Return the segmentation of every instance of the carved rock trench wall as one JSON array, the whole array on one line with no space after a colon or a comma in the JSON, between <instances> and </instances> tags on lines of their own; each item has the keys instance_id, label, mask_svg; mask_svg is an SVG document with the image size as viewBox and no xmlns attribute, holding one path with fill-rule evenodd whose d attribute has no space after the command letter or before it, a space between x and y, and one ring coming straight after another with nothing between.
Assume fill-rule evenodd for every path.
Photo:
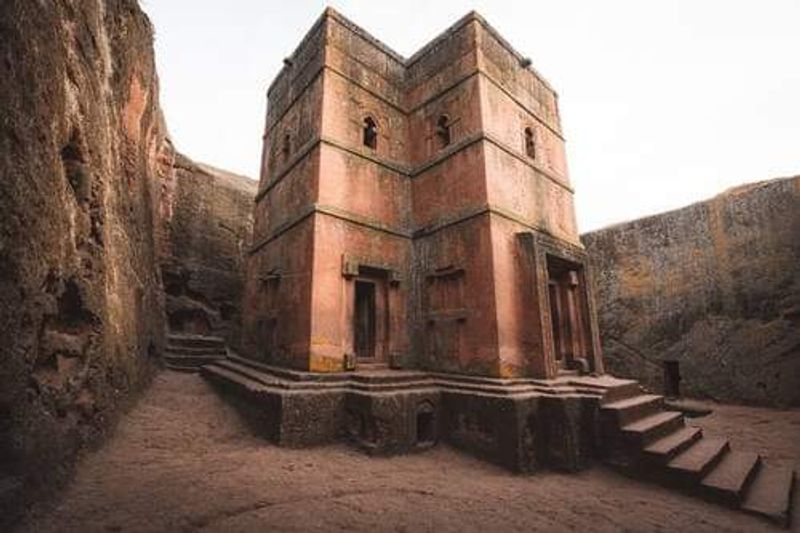
<instances>
[{"instance_id":1,"label":"carved rock trench wall","mask_svg":"<svg viewBox=\"0 0 800 533\"><path fill-rule=\"evenodd\" d=\"M253 180L197 163L179 154L175 158L174 179L165 186L170 208L164 212L164 248L162 252L162 272L166 296L166 308L169 331L174 332L223 336L232 345L237 345L240 335L240 304L242 296L245 262L250 244L253 224L253 204L258 184Z\"/></svg>"},{"instance_id":2,"label":"carved rock trench wall","mask_svg":"<svg viewBox=\"0 0 800 533\"><path fill-rule=\"evenodd\" d=\"M162 182L172 171L173 153L159 107L151 24L134 0L63 0L55 1L5 0L0 5L0 301L0 475L26 488L53 489L66 477L79 450L100 441L124 406L148 384L163 345L164 300L157 251Z\"/></svg>"},{"instance_id":3,"label":"carved rock trench wall","mask_svg":"<svg viewBox=\"0 0 800 533\"><path fill-rule=\"evenodd\" d=\"M599 316L606 369L617 376L637 378L656 391L664 391L668 364L677 365L680 391L686 395L763 405L800 405L800 176L756 183L732 189L712 199L680 209L588 233L582 237L595 267Z\"/></svg>"}]
</instances>

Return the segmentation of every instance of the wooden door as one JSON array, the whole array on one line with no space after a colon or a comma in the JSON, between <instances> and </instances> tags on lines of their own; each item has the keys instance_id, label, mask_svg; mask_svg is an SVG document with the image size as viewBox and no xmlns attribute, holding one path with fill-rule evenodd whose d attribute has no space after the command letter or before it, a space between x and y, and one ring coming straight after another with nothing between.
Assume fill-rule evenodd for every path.
<instances>
[{"instance_id":1,"label":"wooden door","mask_svg":"<svg viewBox=\"0 0 800 533\"><path fill-rule=\"evenodd\" d=\"M354 331L355 347L356 357L360 360L374 360L376 355L376 288L375 283L367 281L356 281L355 294Z\"/></svg>"},{"instance_id":2,"label":"wooden door","mask_svg":"<svg viewBox=\"0 0 800 533\"><path fill-rule=\"evenodd\" d=\"M564 366L565 352L565 326L564 322L565 318L564 310L562 306L562 290L557 280L551 280L548 285L549 289L549 294L551 323L556 362L561 366Z\"/></svg>"}]
</instances>

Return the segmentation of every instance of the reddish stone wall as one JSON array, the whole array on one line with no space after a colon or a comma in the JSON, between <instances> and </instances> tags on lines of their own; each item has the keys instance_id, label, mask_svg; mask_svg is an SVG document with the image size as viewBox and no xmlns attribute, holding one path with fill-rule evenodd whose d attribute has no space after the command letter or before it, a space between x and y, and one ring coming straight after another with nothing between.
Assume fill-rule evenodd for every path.
<instances>
[{"instance_id":1,"label":"reddish stone wall","mask_svg":"<svg viewBox=\"0 0 800 533\"><path fill-rule=\"evenodd\" d=\"M528 266L520 256L519 250L518 233L526 231L526 227L500 216L491 215L490 222L493 264L493 281L496 304L498 347L500 371L502 375L523 375L543 370L542 366L537 367L538 359L530 355L543 353L543 341L540 328L530 326L537 323L537 303L528 292L520 289L521 281L526 279Z\"/></svg>"},{"instance_id":2,"label":"reddish stone wall","mask_svg":"<svg viewBox=\"0 0 800 533\"><path fill-rule=\"evenodd\" d=\"M343 363L343 354L353 353L353 325L354 279L345 275L342 254L343 250L346 259L367 267L380 268L398 273L398 283L394 286L384 274L380 274L375 280L378 284L379 321L385 314L386 303L381 300L385 297L391 300L389 316L393 323L378 325L379 337L385 330L388 338L385 344L379 343L377 357L383 361L388 361L391 353L406 353L408 341L405 316L408 283L401 278L406 273L410 252L410 242L407 238L356 225L326 214L317 214L315 218L315 242L323 244L315 250L314 259L313 292L311 306L313 310L310 358L310 370L315 371L341 371Z\"/></svg>"},{"instance_id":3,"label":"reddish stone wall","mask_svg":"<svg viewBox=\"0 0 800 533\"><path fill-rule=\"evenodd\" d=\"M492 271L493 258L488 214L483 214L419 237L415 240L413 271L415 284L414 297L416 314L412 319L414 346L421 367L451 372L496 375L497 326Z\"/></svg>"},{"instance_id":4,"label":"reddish stone wall","mask_svg":"<svg viewBox=\"0 0 800 533\"><path fill-rule=\"evenodd\" d=\"M270 100L270 105L267 112L265 131L269 132L291 107L295 105L296 99L304 94L308 85L315 81L321 71L324 58L322 54L323 44L326 34L325 18L321 17L315 24L292 55L289 64L285 65L268 89L268 96ZM314 119L309 126L314 127L318 122Z\"/></svg>"},{"instance_id":5,"label":"reddish stone wall","mask_svg":"<svg viewBox=\"0 0 800 533\"><path fill-rule=\"evenodd\" d=\"M311 338L311 317L308 311L311 304L315 223L314 210L318 201L321 151L320 146L323 85L324 41L328 30L324 17L318 20L268 89L270 105L267 110L259 192L255 198L253 244L247 261L242 316L243 337L240 349L248 356L299 369L307 369Z\"/></svg>"},{"instance_id":6,"label":"reddish stone wall","mask_svg":"<svg viewBox=\"0 0 800 533\"><path fill-rule=\"evenodd\" d=\"M407 353L408 334L404 318L408 283L391 283L386 272L393 271L401 277L410 257L409 220L410 186L407 175L407 123L405 114L397 102L402 75L397 59L376 49L367 39L349 30L344 21L332 18L327 21L326 65L332 65L323 74L324 86L318 211L315 215L315 241L312 310L312 325L309 369L316 371L342 370L344 356L353 353L354 331L352 326L355 296L355 276L346 275L344 262L349 261L368 267L385 269L373 280L376 285L376 360L387 362L393 353ZM375 150L363 145L363 126L366 116L377 122L378 134Z\"/></svg>"},{"instance_id":7,"label":"reddish stone wall","mask_svg":"<svg viewBox=\"0 0 800 533\"><path fill-rule=\"evenodd\" d=\"M257 196L255 206L254 245L257 245L267 238L274 235L293 223L297 221L298 217L307 216L313 208L316 201L318 187L317 183L319 172L320 147L318 143L314 148L277 178L265 194Z\"/></svg>"},{"instance_id":8,"label":"reddish stone wall","mask_svg":"<svg viewBox=\"0 0 800 533\"><path fill-rule=\"evenodd\" d=\"M290 231L281 233L250 255L247 262L244 297L242 308L243 332L242 351L249 356L299 369L307 369L310 344L311 316L309 312L311 299L313 259L314 229L313 216L302 218Z\"/></svg>"},{"instance_id":9,"label":"reddish stone wall","mask_svg":"<svg viewBox=\"0 0 800 533\"><path fill-rule=\"evenodd\" d=\"M480 37L481 69L485 78L507 91L509 96L530 112L540 118L544 124L556 132L561 131L556 92L532 68L521 65L521 60L525 59L515 52L495 31L484 25Z\"/></svg>"},{"instance_id":10,"label":"reddish stone wall","mask_svg":"<svg viewBox=\"0 0 800 533\"><path fill-rule=\"evenodd\" d=\"M262 177L259 189L259 194L264 194L266 189L283 180L287 173L295 172L294 166L306 156L307 151L312 150L317 142L321 133L319 120L322 102L322 78L317 76L284 113L275 119L273 123L268 123L264 139L264 159L262 163Z\"/></svg>"},{"instance_id":11,"label":"reddish stone wall","mask_svg":"<svg viewBox=\"0 0 800 533\"><path fill-rule=\"evenodd\" d=\"M486 209L486 184L484 150L480 138L482 125L477 78L471 77L454 89L433 100L411 115L409 129L420 134L412 135L412 155L415 166L412 181L413 197L412 210L415 228L420 229L438 225ZM443 115L447 115L454 123L451 129L451 145L441 148L435 134L436 121Z\"/></svg>"},{"instance_id":12,"label":"reddish stone wall","mask_svg":"<svg viewBox=\"0 0 800 533\"><path fill-rule=\"evenodd\" d=\"M356 280L368 274L376 277L382 301L377 312L390 322L380 324L381 360L450 371L504 376L529 375L552 377L555 367L540 360L552 352L552 340L540 332L532 337L523 327L529 315L521 296L532 276L525 269L541 268L546 255L538 253L534 261L525 262L516 234L541 231L580 250L554 92L477 14L467 15L407 61L329 8L302 41L270 89L260 194L256 209L256 232L252 266L264 270L263 262L279 261L278 240L289 241L313 257L312 293L303 310L276 308L276 321L299 314L310 315L306 355L293 351L290 358L288 345L274 345L273 361L291 360L294 367L323 371L340 371L354 350L353 307ZM365 146L363 124L367 117L377 124L377 145ZM525 154L524 128L535 128L536 156ZM263 316L248 318L253 339L258 335L254 325L266 316L254 296L248 307ZM448 118L449 143L436 132L440 117ZM285 153L281 150L287 134L301 139ZM313 237L296 221L313 218ZM285 285L280 291L293 291L291 299L296 301L302 288ZM252 340L248 353L258 357L258 341ZM548 310L539 317L546 324Z\"/></svg>"},{"instance_id":13,"label":"reddish stone wall","mask_svg":"<svg viewBox=\"0 0 800 533\"><path fill-rule=\"evenodd\" d=\"M418 108L474 74L478 65L476 51L481 21L472 13L461 19L407 60L405 77L407 96L406 104L409 111L416 111Z\"/></svg>"},{"instance_id":14,"label":"reddish stone wall","mask_svg":"<svg viewBox=\"0 0 800 533\"><path fill-rule=\"evenodd\" d=\"M134 0L107 2L31 2L27 0L6 0L0 3L0 107L4 116L0 128L0 214L0 322L3 334L0 371L0 469L20 477L29 486L54 488L64 478L78 451L98 441L110 428L119 410L148 383L163 342L163 302L156 244L161 188L158 182L171 172L171 153L158 104L158 85L153 58L151 25Z\"/></svg>"}]
</instances>

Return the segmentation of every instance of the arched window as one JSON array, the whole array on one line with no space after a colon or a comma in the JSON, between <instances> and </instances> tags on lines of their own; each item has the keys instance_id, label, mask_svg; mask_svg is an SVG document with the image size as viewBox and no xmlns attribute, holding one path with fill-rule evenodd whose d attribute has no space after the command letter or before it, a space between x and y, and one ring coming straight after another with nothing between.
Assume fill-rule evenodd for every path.
<instances>
[{"instance_id":1,"label":"arched window","mask_svg":"<svg viewBox=\"0 0 800 533\"><path fill-rule=\"evenodd\" d=\"M525 139L525 146L526 154L531 158L536 158L536 145L534 133L532 127L526 127L524 131Z\"/></svg>"},{"instance_id":2,"label":"arched window","mask_svg":"<svg viewBox=\"0 0 800 533\"><path fill-rule=\"evenodd\" d=\"M367 147L373 149L377 149L378 132L378 128L376 123L372 117L367 116L364 120L363 127L363 144Z\"/></svg>"},{"instance_id":3,"label":"arched window","mask_svg":"<svg viewBox=\"0 0 800 533\"><path fill-rule=\"evenodd\" d=\"M286 133L283 138L283 141L281 150L284 160L288 159L291 153L291 137L289 133Z\"/></svg>"},{"instance_id":4,"label":"arched window","mask_svg":"<svg viewBox=\"0 0 800 533\"><path fill-rule=\"evenodd\" d=\"M441 115L437 121L436 132L436 136L439 142L440 148L443 148L447 146L451 143L451 125L449 117L446 115Z\"/></svg>"}]
</instances>

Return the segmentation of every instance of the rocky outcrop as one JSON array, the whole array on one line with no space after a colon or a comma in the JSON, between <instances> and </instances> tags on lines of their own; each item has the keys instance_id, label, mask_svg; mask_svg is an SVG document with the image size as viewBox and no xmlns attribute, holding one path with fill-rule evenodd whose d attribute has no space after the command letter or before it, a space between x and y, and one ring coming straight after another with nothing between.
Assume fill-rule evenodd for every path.
<instances>
[{"instance_id":1,"label":"rocky outcrop","mask_svg":"<svg viewBox=\"0 0 800 533\"><path fill-rule=\"evenodd\" d=\"M707 397L723 401L771 405L800 405L800 177L756 183L733 189L706 202L586 234L582 238L592 258L606 368L614 374L638 379L656 391L678 387L684 395Z\"/></svg>"},{"instance_id":2,"label":"rocky outcrop","mask_svg":"<svg viewBox=\"0 0 800 533\"><path fill-rule=\"evenodd\" d=\"M57 487L80 449L98 441L130 398L148 383L164 341L164 307L155 231L159 223L160 183L172 170L172 153L160 113L152 44L153 28L134 0L64 0L45 2L6 0L0 3L0 229L0 422L0 471L19 480L24 487Z\"/></svg>"},{"instance_id":3,"label":"rocky outcrop","mask_svg":"<svg viewBox=\"0 0 800 533\"><path fill-rule=\"evenodd\" d=\"M179 154L175 161L174 179L167 188L169 209L165 213L165 246L163 252L162 271L165 289L168 324L171 332L221 336L236 344L239 337L240 308L243 286L245 259L253 223L253 204L257 186L256 181L194 162Z\"/></svg>"}]
</instances>

